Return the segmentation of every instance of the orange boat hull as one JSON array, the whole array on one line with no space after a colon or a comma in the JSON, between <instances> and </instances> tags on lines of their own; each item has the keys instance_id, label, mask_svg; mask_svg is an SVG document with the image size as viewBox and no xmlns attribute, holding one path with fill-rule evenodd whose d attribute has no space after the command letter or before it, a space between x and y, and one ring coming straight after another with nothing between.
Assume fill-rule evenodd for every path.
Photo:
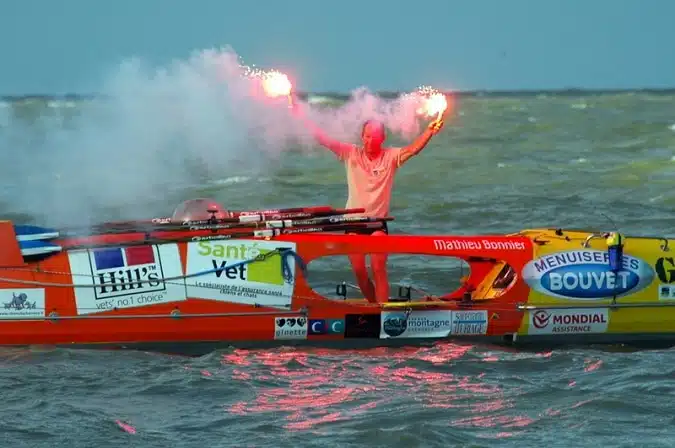
<instances>
[{"instance_id":1,"label":"orange boat hull","mask_svg":"<svg viewBox=\"0 0 675 448\"><path fill-rule=\"evenodd\" d=\"M447 237L439 236L387 236L377 237L331 234L298 234L265 239L239 239L223 242L206 240L139 246L144 249L108 249L105 254L96 250L69 250L27 263L12 250L5 250L0 260L0 309L6 309L0 315L0 345L33 345L176 346L186 344L320 344L350 343L397 344L420 340L456 338L504 338L517 333L524 315L515 305L527 301L529 288L517 273L533 258L532 240L521 236ZM288 247L305 264L322 257L360 253L414 254L465 259L472 273L461 287L445 296L420 302L378 304L360 300L336 300L323 297L310 287L302 263L291 257L284 260L292 269L291 279L282 279L279 270L284 259L278 252L268 259L232 267L233 261L266 253L261 247L277 244ZM89 242L119 243L120 247L134 238L127 234L90 237ZM0 236L9 241L15 236L9 223L1 223ZM497 279L510 267L509 278ZM65 247L74 241L56 240Z\"/></svg>"}]
</instances>

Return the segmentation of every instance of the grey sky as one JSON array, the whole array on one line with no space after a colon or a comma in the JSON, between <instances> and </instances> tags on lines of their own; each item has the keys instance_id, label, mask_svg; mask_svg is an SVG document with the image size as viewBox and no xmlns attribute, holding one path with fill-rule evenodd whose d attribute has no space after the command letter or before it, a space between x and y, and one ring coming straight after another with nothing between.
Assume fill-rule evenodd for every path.
<instances>
[{"instance_id":1,"label":"grey sky","mask_svg":"<svg viewBox=\"0 0 675 448\"><path fill-rule=\"evenodd\" d=\"M230 45L248 63L289 68L298 74L300 91L348 91L363 85L375 90L407 90L426 83L442 88L529 89L577 87L596 88L675 87L675 59L673 55L675 2L664 0L474 0L380 1L346 0L327 2L308 0L238 2L221 0L125 0L107 1L85 0L5 0L0 17L0 94L60 94L69 92L88 93L95 89L102 76L127 57L138 56L153 64L165 64L175 58L185 59L194 51Z\"/></svg>"}]
</instances>

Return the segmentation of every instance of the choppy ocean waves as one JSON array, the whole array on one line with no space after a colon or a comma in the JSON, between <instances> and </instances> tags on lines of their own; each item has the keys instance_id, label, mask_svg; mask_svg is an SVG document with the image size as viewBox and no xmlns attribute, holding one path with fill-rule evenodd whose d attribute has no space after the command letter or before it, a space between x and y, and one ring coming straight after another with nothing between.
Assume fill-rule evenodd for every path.
<instances>
[{"instance_id":1,"label":"choppy ocean waves","mask_svg":"<svg viewBox=\"0 0 675 448\"><path fill-rule=\"evenodd\" d=\"M2 434L16 446L47 446L56 443L71 446L254 446L427 446L590 446L590 442L607 446L671 446L673 406L667 398L675 392L672 368L667 367L673 351L636 352L577 350L546 352L522 352L479 346L439 343L425 347L341 351L324 349L228 350L193 359L135 352L39 351L3 352L0 364L0 384L5 394Z\"/></svg>"}]
</instances>

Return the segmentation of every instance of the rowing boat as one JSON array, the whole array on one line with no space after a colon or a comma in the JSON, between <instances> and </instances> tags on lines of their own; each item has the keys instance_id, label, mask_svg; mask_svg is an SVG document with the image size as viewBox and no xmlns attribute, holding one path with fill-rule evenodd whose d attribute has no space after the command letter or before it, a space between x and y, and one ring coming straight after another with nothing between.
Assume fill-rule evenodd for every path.
<instances>
[{"instance_id":1,"label":"rowing boat","mask_svg":"<svg viewBox=\"0 0 675 448\"><path fill-rule=\"evenodd\" d=\"M58 229L0 221L0 346L45 345L79 347L122 347L198 353L223 345L398 345L422 341L468 339L511 345L662 342L675 340L675 260L670 239L562 229L528 229L514 234L469 236L449 235L388 235L375 238L347 233L362 228L380 229L387 220L361 217L362 209L335 209L328 206L233 212L214 206L212 201L199 199L179 207L182 215L148 220L107 223L87 228ZM350 298L345 283L336 284L337 300L317 293L308 283L312 262L324 257L374 253L409 254L462 259L471 270L458 287L444 295L413 298L410 287L401 287L387 303L373 303L361 298Z\"/></svg>"}]
</instances>

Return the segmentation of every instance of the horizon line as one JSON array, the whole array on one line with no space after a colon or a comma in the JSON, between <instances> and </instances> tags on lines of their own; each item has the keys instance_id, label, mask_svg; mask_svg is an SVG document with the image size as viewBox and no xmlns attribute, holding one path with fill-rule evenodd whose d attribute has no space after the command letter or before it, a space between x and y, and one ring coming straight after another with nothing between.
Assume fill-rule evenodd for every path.
<instances>
[{"instance_id":1,"label":"horizon line","mask_svg":"<svg viewBox=\"0 0 675 448\"><path fill-rule=\"evenodd\" d=\"M675 87L668 87L658 88L654 87L636 88L582 88L570 87L571 88L535 89L461 89L442 92L449 95L470 97L475 96L515 96L549 94L568 95L591 94L641 93L649 93L660 94L675 93ZM67 93L65 94L10 94L0 95L0 100L58 99L88 99L103 98L110 95L91 93ZM296 92L295 94L304 99L310 96L324 96L339 99L347 99L354 94L337 91L320 91L312 92ZM383 98L394 98L411 91L401 91L383 90L370 92Z\"/></svg>"}]
</instances>

